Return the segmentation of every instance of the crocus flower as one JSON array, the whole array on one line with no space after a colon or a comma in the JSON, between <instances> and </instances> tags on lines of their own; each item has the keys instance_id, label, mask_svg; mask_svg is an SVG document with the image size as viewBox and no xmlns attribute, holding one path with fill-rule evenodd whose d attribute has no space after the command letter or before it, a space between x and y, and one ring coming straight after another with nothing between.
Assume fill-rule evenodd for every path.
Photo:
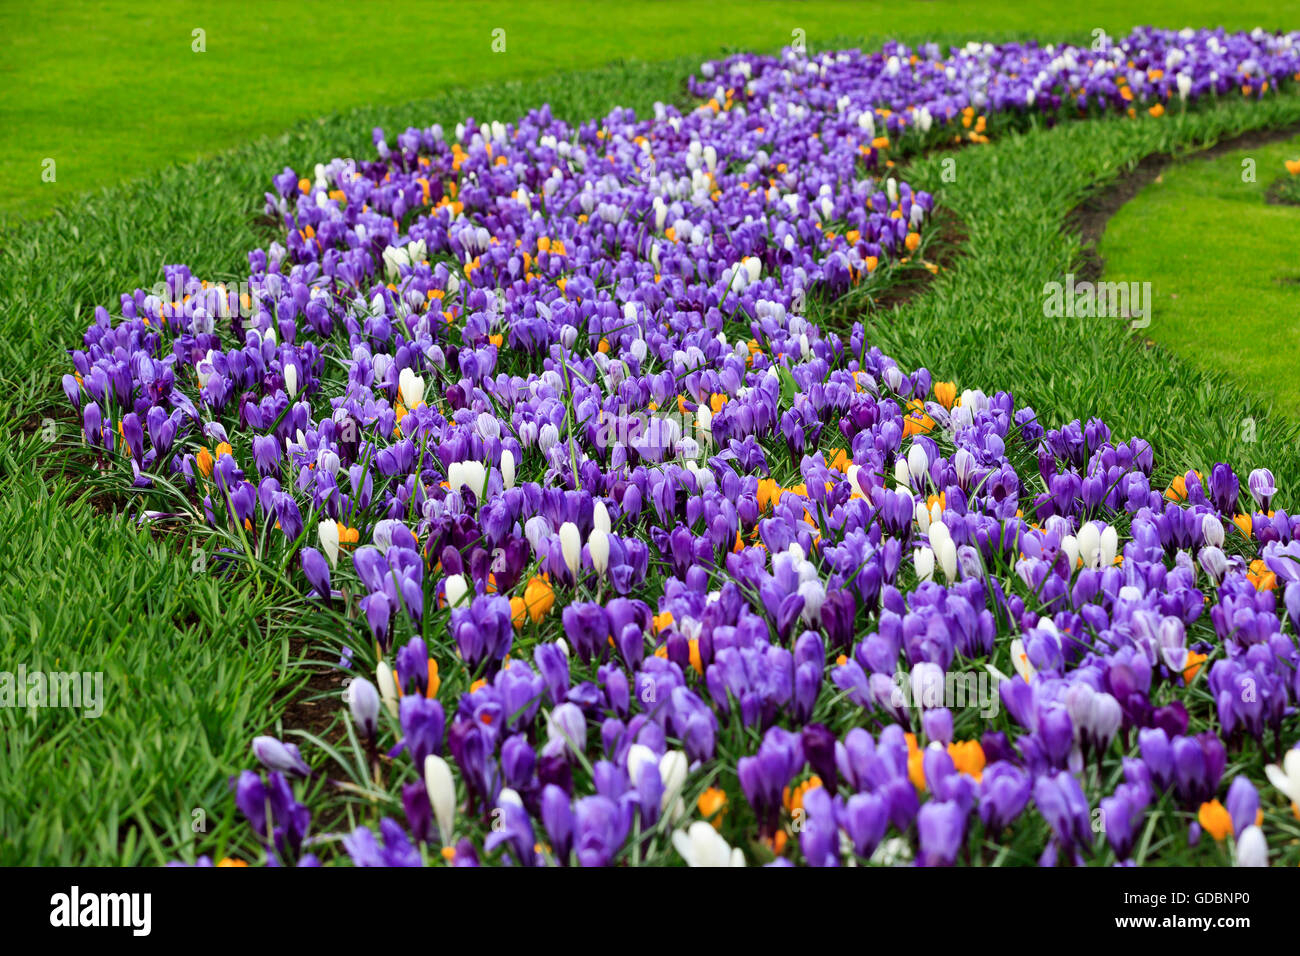
<instances>
[{"instance_id":1,"label":"crocus flower","mask_svg":"<svg viewBox=\"0 0 1300 956\"><path fill-rule=\"evenodd\" d=\"M1244 776L1236 776L1229 788L1227 798L1227 809L1230 815L1234 834L1239 838L1246 827L1255 823L1259 808L1259 796L1255 786Z\"/></svg>"},{"instance_id":2,"label":"crocus flower","mask_svg":"<svg viewBox=\"0 0 1300 956\"><path fill-rule=\"evenodd\" d=\"M551 754L574 754L582 752L585 748L587 735L586 720L581 711L575 704L565 702L553 709L547 719L547 731L549 739L545 751Z\"/></svg>"},{"instance_id":3,"label":"crocus flower","mask_svg":"<svg viewBox=\"0 0 1300 956\"><path fill-rule=\"evenodd\" d=\"M1250 474L1248 480L1248 487L1260 511L1266 513L1270 511L1272 499L1277 490L1272 472L1267 469L1255 469Z\"/></svg>"},{"instance_id":4,"label":"crocus flower","mask_svg":"<svg viewBox=\"0 0 1300 956\"><path fill-rule=\"evenodd\" d=\"M564 790L553 784L548 784L543 789L541 803L541 817L557 861L562 865L567 865L573 843L574 819L569 796Z\"/></svg>"},{"instance_id":5,"label":"crocus flower","mask_svg":"<svg viewBox=\"0 0 1300 956\"><path fill-rule=\"evenodd\" d=\"M1280 766L1276 764L1270 764L1265 767L1265 772L1270 783L1277 790L1294 805L1300 805L1300 748L1293 748L1287 752Z\"/></svg>"},{"instance_id":6,"label":"crocus flower","mask_svg":"<svg viewBox=\"0 0 1300 956\"><path fill-rule=\"evenodd\" d=\"M418 849L412 845L408 836L400 825L390 818L384 818L379 825L383 839L382 845L376 839L372 830L365 826L359 826L349 836L344 838L343 845L353 860L354 865L361 867L417 867L423 865Z\"/></svg>"},{"instance_id":7,"label":"crocus flower","mask_svg":"<svg viewBox=\"0 0 1300 956\"><path fill-rule=\"evenodd\" d=\"M432 841L432 810L425 784L419 781L407 784L402 787L402 802L411 835L417 843L427 843Z\"/></svg>"},{"instance_id":8,"label":"crocus flower","mask_svg":"<svg viewBox=\"0 0 1300 956\"><path fill-rule=\"evenodd\" d=\"M1268 846L1262 830L1259 826L1252 824L1244 829L1236 841L1235 853L1236 865L1243 867L1268 867Z\"/></svg>"},{"instance_id":9,"label":"crocus flower","mask_svg":"<svg viewBox=\"0 0 1300 956\"><path fill-rule=\"evenodd\" d=\"M531 821L525 809L514 800L505 799L496 807L495 816L499 822L488 835L483 846L490 853L501 847L505 846L515 862L523 866L535 866L538 859L535 847L535 838ZM509 791L503 791L503 796Z\"/></svg>"},{"instance_id":10,"label":"crocus flower","mask_svg":"<svg viewBox=\"0 0 1300 956\"><path fill-rule=\"evenodd\" d=\"M444 759L434 754L425 757L423 767L425 784L442 843L447 846L452 838L456 804L455 784L450 767Z\"/></svg>"},{"instance_id":11,"label":"crocus flower","mask_svg":"<svg viewBox=\"0 0 1300 956\"><path fill-rule=\"evenodd\" d=\"M337 523L330 520L326 520L319 523L318 528L318 538L325 555L328 559L331 567L336 567L340 548L340 536Z\"/></svg>"},{"instance_id":12,"label":"crocus flower","mask_svg":"<svg viewBox=\"0 0 1300 956\"><path fill-rule=\"evenodd\" d=\"M412 761L417 768L424 768L428 756L436 754L441 750L445 722L442 705L437 701L420 696L407 695L401 699L399 711L401 726Z\"/></svg>"},{"instance_id":13,"label":"crocus flower","mask_svg":"<svg viewBox=\"0 0 1300 956\"><path fill-rule=\"evenodd\" d=\"M377 731L380 702L379 694L373 683L363 677L353 678L348 687L348 698L353 720L364 737L373 738Z\"/></svg>"},{"instance_id":14,"label":"crocus flower","mask_svg":"<svg viewBox=\"0 0 1300 956\"><path fill-rule=\"evenodd\" d=\"M722 836L706 821L696 821L687 829L674 831L672 841L674 847L689 867L742 867L746 865L741 849L730 847Z\"/></svg>"},{"instance_id":15,"label":"crocus flower","mask_svg":"<svg viewBox=\"0 0 1300 956\"><path fill-rule=\"evenodd\" d=\"M986 767L981 777L979 804L979 815L986 828L995 831L1009 826L1021 813L1030 798L1032 782L1028 774L1020 768L1006 761L996 761Z\"/></svg>"},{"instance_id":16,"label":"crocus flower","mask_svg":"<svg viewBox=\"0 0 1300 956\"><path fill-rule=\"evenodd\" d=\"M300 777L310 776L310 769L303 758L297 746L291 743L284 743L273 737L267 736L254 737L252 748L255 756L268 769Z\"/></svg>"},{"instance_id":17,"label":"crocus flower","mask_svg":"<svg viewBox=\"0 0 1300 956\"><path fill-rule=\"evenodd\" d=\"M917 820L921 852L917 862L931 866L948 866L954 863L961 847L965 830L966 814L955 802L931 800L921 807Z\"/></svg>"},{"instance_id":18,"label":"crocus flower","mask_svg":"<svg viewBox=\"0 0 1300 956\"><path fill-rule=\"evenodd\" d=\"M330 585L330 567L320 552L313 548L304 547L301 552L301 561L304 574L315 592L323 599L328 602L331 596Z\"/></svg>"}]
</instances>

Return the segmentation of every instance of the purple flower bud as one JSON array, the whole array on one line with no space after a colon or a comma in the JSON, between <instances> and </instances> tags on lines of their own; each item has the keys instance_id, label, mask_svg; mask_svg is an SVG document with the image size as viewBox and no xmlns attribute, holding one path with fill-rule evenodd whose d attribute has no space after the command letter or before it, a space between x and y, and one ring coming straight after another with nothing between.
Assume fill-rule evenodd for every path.
<instances>
[{"instance_id":1,"label":"purple flower bud","mask_svg":"<svg viewBox=\"0 0 1300 956\"><path fill-rule=\"evenodd\" d=\"M931 800L921 807L917 817L920 851L918 863L928 866L950 866L955 862L962 845L965 833L966 815L955 802Z\"/></svg>"},{"instance_id":2,"label":"purple flower bud","mask_svg":"<svg viewBox=\"0 0 1300 956\"><path fill-rule=\"evenodd\" d=\"M260 762L270 770L277 771L300 777L310 776L310 770L296 745L282 742L274 737L266 736L259 736L254 738L252 745L254 754Z\"/></svg>"},{"instance_id":3,"label":"purple flower bud","mask_svg":"<svg viewBox=\"0 0 1300 956\"><path fill-rule=\"evenodd\" d=\"M1245 776L1237 775L1228 789L1226 805L1233 823L1234 835L1239 838L1245 828L1255 824L1260 806L1258 791L1252 782Z\"/></svg>"},{"instance_id":4,"label":"purple flower bud","mask_svg":"<svg viewBox=\"0 0 1300 956\"><path fill-rule=\"evenodd\" d=\"M347 694L353 720L365 738L373 738L377 731L380 702L379 694L373 683L363 677L357 677L348 685Z\"/></svg>"},{"instance_id":5,"label":"purple flower bud","mask_svg":"<svg viewBox=\"0 0 1300 956\"><path fill-rule=\"evenodd\" d=\"M331 578L329 564L325 557L315 548L303 547L300 554L300 560L304 574L312 588L322 599L328 602L331 596Z\"/></svg>"},{"instance_id":6,"label":"purple flower bud","mask_svg":"<svg viewBox=\"0 0 1300 956\"><path fill-rule=\"evenodd\" d=\"M402 698L399 707L399 719L412 760L418 771L423 772L425 758L431 754L441 754L445 724L445 719L442 706L438 701L429 699L421 695L408 695Z\"/></svg>"}]
</instances>

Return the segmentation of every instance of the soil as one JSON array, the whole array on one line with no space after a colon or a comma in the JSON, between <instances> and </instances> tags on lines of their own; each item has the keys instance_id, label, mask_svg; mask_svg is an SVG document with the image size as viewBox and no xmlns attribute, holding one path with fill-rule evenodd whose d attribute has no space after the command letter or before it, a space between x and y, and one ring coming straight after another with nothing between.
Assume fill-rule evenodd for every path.
<instances>
[{"instance_id":1,"label":"soil","mask_svg":"<svg viewBox=\"0 0 1300 956\"><path fill-rule=\"evenodd\" d=\"M337 658L301 637L291 637L289 661L309 667L309 679L284 701L281 716L284 729L306 731L329 741L328 731L335 725L342 706L341 689L346 673L335 666ZM335 743L346 737L344 730L339 726L334 736Z\"/></svg>"}]
</instances>

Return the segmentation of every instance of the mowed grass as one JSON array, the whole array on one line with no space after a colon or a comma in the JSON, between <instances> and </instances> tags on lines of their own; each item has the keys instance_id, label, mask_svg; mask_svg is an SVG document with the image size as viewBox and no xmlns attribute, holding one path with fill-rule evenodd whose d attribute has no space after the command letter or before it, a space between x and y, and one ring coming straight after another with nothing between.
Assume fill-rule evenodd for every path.
<instances>
[{"instance_id":1,"label":"mowed grass","mask_svg":"<svg viewBox=\"0 0 1300 956\"><path fill-rule=\"evenodd\" d=\"M278 693L289 691L303 671L289 660L288 630L277 624L272 593L191 572L191 558L177 557L170 542L153 540L123 517L97 514L81 499L78 480L47 480L35 475L50 455L39 435L9 432L0 451L0 522L12 532L0 554L0 670L89 674L102 693L79 700L81 710L7 706L0 713L0 865L157 863L191 839L208 838L229 810L224 768L238 764L247 752L249 727L265 720Z\"/></svg>"},{"instance_id":2,"label":"mowed grass","mask_svg":"<svg viewBox=\"0 0 1300 956\"><path fill-rule=\"evenodd\" d=\"M1290 179L1283 162L1300 158L1299 136L1288 141L1229 153L1207 160L1190 159L1167 168L1111 219L1100 245L1108 280L1151 282L1156 308L1146 335L1198 366L1222 370L1245 391L1274 404L1278 411L1300 422L1300 392L1296 369L1300 368L1300 259L1295 252L1300 233L1300 206L1266 203L1266 192L1281 177Z\"/></svg>"},{"instance_id":3,"label":"mowed grass","mask_svg":"<svg viewBox=\"0 0 1300 956\"><path fill-rule=\"evenodd\" d=\"M844 37L861 37L874 46L889 37L925 38L957 32L985 39L994 34L1091 41L1094 29L1120 35L1135 25L1291 28L1299 21L1295 2L1205 0L1192 5L1172 0L1137 5L1117 0L1054 8L1046 18L1040 7L1011 0L937 0L933 2L684 2L521 2L469 4L229 2L225 3L56 0L39 4L4 4L0 14L0 214L35 217L84 193L279 132L298 122L364 105L394 105L460 88L596 67L618 61L658 61L690 53L696 59L742 48L768 52L793 41L798 30L811 48L822 48ZM54 182L44 181L45 160L54 160ZM200 29L204 52L194 52Z\"/></svg>"},{"instance_id":4,"label":"mowed grass","mask_svg":"<svg viewBox=\"0 0 1300 956\"><path fill-rule=\"evenodd\" d=\"M949 154L956 162L956 183L943 182L944 153L932 154L903 173L914 185L935 190L941 204L960 214L971 234L962 260L921 300L873 319L874 341L904 364L925 364L939 380L955 378L959 386L1009 390L1035 408L1046 427L1094 416L1108 422L1116 439L1144 436L1156 447L1157 478L1164 479L1223 460L1244 476L1253 467L1270 466L1286 493L1285 507L1294 509L1300 474L1300 427L1275 408L1274 397L1291 388L1294 377L1240 386L1215 363L1202 365L1160 345L1146 346L1123 319L1045 317L1043 286L1082 266L1079 237L1061 229L1065 217L1091 193L1152 154L1187 154L1251 130L1283 127L1300 120L1300 94L1294 91L1258 103L1231 98L1187 114L1058 124L1055 128L1002 138L989 146ZM1200 236L1207 270L1231 287L1235 277L1216 266L1223 249L1241 239L1228 225ZM1278 269L1295 268L1291 245L1280 238L1274 247L1260 246L1255 253ZM1225 316L1206 319L1218 328L1236 320ZM1253 434L1242 428L1249 418Z\"/></svg>"},{"instance_id":5,"label":"mowed grass","mask_svg":"<svg viewBox=\"0 0 1300 956\"><path fill-rule=\"evenodd\" d=\"M256 732L280 733L281 703L298 690L305 672L290 636L326 643L304 625L287 590L271 582L237 586L194 568L193 542L172 535L155 537L121 516L130 502L106 494L105 482L78 451L80 439L57 382L97 303L114 308L119 293L156 282L164 263L187 262L209 279L238 278L250 249L269 240L255 223L269 178L287 164L299 169L336 155L369 155L371 128L454 123L466 116L514 117L546 101L562 116L582 120L623 104L645 111L656 99L681 101L683 77L699 65L696 55L654 64L635 62L520 82L498 83L397 105L359 108L298 125L291 132L83 197L74 207L0 233L0 513L8 545L0 558L0 669L103 671L105 715L92 721L67 711L0 710L0 863L159 863L178 856L252 849L225 793L227 776L252 762L247 743ZM1247 128L1281 125L1300 118L1300 98L1290 95L1259 103L1231 102L1181 118L1068 124L956 152L958 181L944 183L937 154L907 173L961 215L971 235L963 258L916 302L869 318L873 342L964 387L1010 388L1050 425L1098 414L1122 437L1139 433L1155 442L1162 475L1224 459L1240 469L1270 463L1290 507L1299 473L1294 426L1260 408L1256 396L1167 352L1141 349L1116 322L1043 319L1040 290L1077 263L1078 242L1060 230L1063 217L1092 187L1147 153L1200 146ZM1258 443L1236 441L1239 419L1258 416ZM932 37L943 42L991 36L972 19L972 34ZM195 810L203 810L204 831L194 832ZM46 442L45 419L53 420L54 441Z\"/></svg>"}]
</instances>

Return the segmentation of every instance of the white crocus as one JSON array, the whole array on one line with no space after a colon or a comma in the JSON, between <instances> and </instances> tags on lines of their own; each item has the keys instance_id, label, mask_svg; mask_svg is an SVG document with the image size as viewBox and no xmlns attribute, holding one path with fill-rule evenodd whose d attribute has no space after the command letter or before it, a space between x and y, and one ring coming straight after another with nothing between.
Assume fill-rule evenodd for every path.
<instances>
[{"instance_id":1,"label":"white crocus","mask_svg":"<svg viewBox=\"0 0 1300 956\"><path fill-rule=\"evenodd\" d=\"M1062 539L1061 546L1061 551L1066 555L1070 574L1072 574L1076 568L1080 554L1079 544L1077 538L1072 535L1067 535Z\"/></svg>"},{"instance_id":2,"label":"white crocus","mask_svg":"<svg viewBox=\"0 0 1300 956\"><path fill-rule=\"evenodd\" d=\"M662 783L661 810L667 813L671 823L679 818L686 811L680 795L688 772L688 763L685 753L680 750L667 750L659 761L659 769Z\"/></svg>"},{"instance_id":3,"label":"white crocus","mask_svg":"<svg viewBox=\"0 0 1300 956\"><path fill-rule=\"evenodd\" d=\"M379 659L376 682L380 695L381 701L393 717L398 716L399 704L399 695L393 671L383 658Z\"/></svg>"},{"instance_id":4,"label":"white crocus","mask_svg":"<svg viewBox=\"0 0 1300 956\"><path fill-rule=\"evenodd\" d=\"M1096 568L1098 564L1101 534L1093 522L1085 522L1077 534L1077 542L1079 554L1086 568Z\"/></svg>"},{"instance_id":5,"label":"white crocus","mask_svg":"<svg viewBox=\"0 0 1300 956\"><path fill-rule=\"evenodd\" d=\"M597 527L590 534L587 544L593 568L599 575L603 575L608 567L610 550L609 534Z\"/></svg>"},{"instance_id":6,"label":"white crocus","mask_svg":"<svg viewBox=\"0 0 1300 956\"><path fill-rule=\"evenodd\" d=\"M1100 534L1099 549L1099 556L1100 566L1104 569L1114 565L1118 549L1118 535L1114 527L1106 525Z\"/></svg>"},{"instance_id":7,"label":"white crocus","mask_svg":"<svg viewBox=\"0 0 1300 956\"><path fill-rule=\"evenodd\" d=\"M711 433L711 426L712 414L709 406L705 404L698 405L695 417L697 431L707 437Z\"/></svg>"},{"instance_id":8,"label":"white crocus","mask_svg":"<svg viewBox=\"0 0 1300 956\"><path fill-rule=\"evenodd\" d=\"M673 833L672 841L675 849L690 867L742 867L746 864L742 851L738 848L732 848L715 828L707 821L696 821L686 830L678 830Z\"/></svg>"},{"instance_id":9,"label":"white crocus","mask_svg":"<svg viewBox=\"0 0 1300 956\"><path fill-rule=\"evenodd\" d=\"M596 499L593 506L593 527L608 534L612 529L612 525L608 510L603 500Z\"/></svg>"},{"instance_id":10,"label":"white crocus","mask_svg":"<svg viewBox=\"0 0 1300 956\"><path fill-rule=\"evenodd\" d=\"M1225 540L1225 534L1222 521L1216 514L1204 514L1202 521L1202 534L1205 546L1222 547Z\"/></svg>"},{"instance_id":11,"label":"white crocus","mask_svg":"<svg viewBox=\"0 0 1300 956\"><path fill-rule=\"evenodd\" d=\"M452 492L458 492L464 487L468 487L477 496L482 496L487 477L486 469L482 462L470 461L452 463L448 468L447 475L449 487Z\"/></svg>"},{"instance_id":12,"label":"white crocus","mask_svg":"<svg viewBox=\"0 0 1300 956\"><path fill-rule=\"evenodd\" d=\"M1029 661L1026 653L1023 640L1015 637L1010 643L1010 653L1013 666L1016 671L1026 682L1031 682L1037 671Z\"/></svg>"},{"instance_id":13,"label":"white crocus","mask_svg":"<svg viewBox=\"0 0 1300 956\"><path fill-rule=\"evenodd\" d=\"M295 399L298 392L298 370L296 366L292 364L286 364L283 370L283 375L285 387L287 393L291 399Z\"/></svg>"},{"instance_id":14,"label":"white crocus","mask_svg":"<svg viewBox=\"0 0 1300 956\"><path fill-rule=\"evenodd\" d=\"M910 473L907 461L901 457L896 459L894 476L897 483L904 488L910 486Z\"/></svg>"},{"instance_id":15,"label":"white crocus","mask_svg":"<svg viewBox=\"0 0 1300 956\"><path fill-rule=\"evenodd\" d=\"M329 561L332 568L337 567L340 542L338 526L335 521L326 519L318 525L318 538L322 549Z\"/></svg>"},{"instance_id":16,"label":"white crocus","mask_svg":"<svg viewBox=\"0 0 1300 956\"><path fill-rule=\"evenodd\" d=\"M445 760L439 756L431 754L426 757L424 765L424 775L426 787L443 846L450 845L453 829L456 805L456 793L455 784L451 769Z\"/></svg>"},{"instance_id":17,"label":"white crocus","mask_svg":"<svg viewBox=\"0 0 1300 956\"><path fill-rule=\"evenodd\" d=\"M797 592L804 600L804 606L801 612L801 619L806 623L816 625L820 620L822 606L826 598L825 586L819 578L813 577L802 581L798 586Z\"/></svg>"},{"instance_id":18,"label":"white crocus","mask_svg":"<svg viewBox=\"0 0 1300 956\"><path fill-rule=\"evenodd\" d=\"M628 778L634 786L639 786L640 776L646 766L653 765L657 769L659 759L649 747L643 744L633 744L629 747L626 759L626 767Z\"/></svg>"},{"instance_id":19,"label":"white crocus","mask_svg":"<svg viewBox=\"0 0 1300 956\"><path fill-rule=\"evenodd\" d=\"M401 370L399 377L399 391L402 402L409 409L413 409L423 403L425 391L425 383L422 377L415 374L413 370L409 367Z\"/></svg>"},{"instance_id":20,"label":"white crocus","mask_svg":"<svg viewBox=\"0 0 1300 956\"><path fill-rule=\"evenodd\" d=\"M924 447L914 442L910 447L907 458L907 465L913 484L919 486L920 481L927 473L929 469L929 459Z\"/></svg>"},{"instance_id":21,"label":"white crocus","mask_svg":"<svg viewBox=\"0 0 1300 956\"><path fill-rule=\"evenodd\" d=\"M1300 805L1300 749L1292 748L1285 756L1280 767L1276 764L1269 764L1264 768L1270 784L1294 804Z\"/></svg>"},{"instance_id":22,"label":"white crocus","mask_svg":"<svg viewBox=\"0 0 1300 956\"><path fill-rule=\"evenodd\" d=\"M940 520L931 520L928 531L929 542L930 546L937 554L940 550L945 542L952 542L951 534L946 525Z\"/></svg>"},{"instance_id":23,"label":"white crocus","mask_svg":"<svg viewBox=\"0 0 1300 956\"><path fill-rule=\"evenodd\" d=\"M582 542L579 530L574 522L565 522L560 526L559 537L563 559L570 572L576 580L579 571Z\"/></svg>"},{"instance_id":24,"label":"white crocus","mask_svg":"<svg viewBox=\"0 0 1300 956\"><path fill-rule=\"evenodd\" d=\"M389 280L394 281L399 277L401 267L411 265L409 254L405 249L395 246L389 246L381 253Z\"/></svg>"},{"instance_id":25,"label":"white crocus","mask_svg":"<svg viewBox=\"0 0 1300 956\"><path fill-rule=\"evenodd\" d=\"M504 489L509 489L513 488L515 483L515 471L516 465L513 453L508 449L503 449L501 453L500 468L502 476Z\"/></svg>"},{"instance_id":26,"label":"white crocus","mask_svg":"<svg viewBox=\"0 0 1300 956\"><path fill-rule=\"evenodd\" d=\"M948 537L935 551L937 560L944 573L946 579L951 583L955 581L957 576L958 562L957 549L954 542Z\"/></svg>"},{"instance_id":27,"label":"white crocus","mask_svg":"<svg viewBox=\"0 0 1300 956\"><path fill-rule=\"evenodd\" d=\"M1262 830L1259 826L1252 824L1244 829L1236 841L1236 867L1268 867L1268 846Z\"/></svg>"},{"instance_id":28,"label":"white crocus","mask_svg":"<svg viewBox=\"0 0 1300 956\"><path fill-rule=\"evenodd\" d=\"M468 584L462 574L454 574L448 576L445 581L445 594L447 606L454 608L461 603L468 591Z\"/></svg>"},{"instance_id":29,"label":"white crocus","mask_svg":"<svg viewBox=\"0 0 1300 956\"><path fill-rule=\"evenodd\" d=\"M927 534L933 517L929 509L927 509L924 502L917 502L914 507L914 518L921 533Z\"/></svg>"},{"instance_id":30,"label":"white crocus","mask_svg":"<svg viewBox=\"0 0 1300 956\"><path fill-rule=\"evenodd\" d=\"M914 550L913 555L917 576L920 581L928 581L933 579L935 564L935 553L931 548L923 546Z\"/></svg>"}]
</instances>

